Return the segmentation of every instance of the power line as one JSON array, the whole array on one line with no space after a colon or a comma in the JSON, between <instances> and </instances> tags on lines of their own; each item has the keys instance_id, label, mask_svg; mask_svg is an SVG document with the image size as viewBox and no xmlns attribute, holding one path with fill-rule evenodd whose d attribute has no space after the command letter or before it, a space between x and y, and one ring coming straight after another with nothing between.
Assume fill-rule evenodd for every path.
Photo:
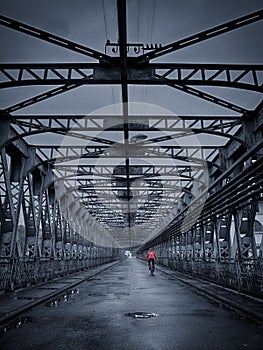
<instances>
[{"instance_id":1,"label":"power line","mask_svg":"<svg viewBox=\"0 0 263 350\"><path fill-rule=\"evenodd\" d=\"M102 5L103 13L104 23L105 29L106 39L108 39L108 33L106 20L105 7L105 0L102 0Z\"/></svg>"},{"instance_id":2,"label":"power line","mask_svg":"<svg viewBox=\"0 0 263 350\"><path fill-rule=\"evenodd\" d=\"M139 23L140 15L140 0L138 0L137 5L137 42L141 41L140 40L139 32L140 30L140 21Z\"/></svg>"},{"instance_id":3,"label":"power line","mask_svg":"<svg viewBox=\"0 0 263 350\"><path fill-rule=\"evenodd\" d=\"M137 16L136 31L136 35L137 41L139 44L140 40L140 2L141 4L140 0L137 0ZM134 101L135 93L135 86L134 84L132 88L131 97L132 101Z\"/></svg>"},{"instance_id":4,"label":"power line","mask_svg":"<svg viewBox=\"0 0 263 350\"><path fill-rule=\"evenodd\" d=\"M151 15L151 2L153 1L149 0L148 12L147 21L146 37L146 40L149 41L149 33L150 29Z\"/></svg>"},{"instance_id":5,"label":"power line","mask_svg":"<svg viewBox=\"0 0 263 350\"><path fill-rule=\"evenodd\" d=\"M153 0L153 4L152 19L151 30L151 34L150 34L151 36L151 40L150 40L152 43L153 33L154 28L155 12L156 4L156 0Z\"/></svg>"},{"instance_id":6,"label":"power line","mask_svg":"<svg viewBox=\"0 0 263 350\"><path fill-rule=\"evenodd\" d=\"M106 17L105 4L105 0L102 0L103 17L104 21L105 31L106 36L106 40L108 40L109 37L108 32ZM116 105L114 93L113 86L111 83L111 89L112 97L114 106L114 110L116 114L115 105Z\"/></svg>"},{"instance_id":7,"label":"power line","mask_svg":"<svg viewBox=\"0 0 263 350\"><path fill-rule=\"evenodd\" d=\"M149 12L147 28L147 35L146 40L149 40L150 43L152 43L153 34L154 24L155 14L156 4L156 0L150 0L149 7ZM142 100L143 103L145 103L147 98L148 90L148 86L147 84L144 88ZM152 12L151 10L152 8Z\"/></svg>"},{"instance_id":8,"label":"power line","mask_svg":"<svg viewBox=\"0 0 263 350\"><path fill-rule=\"evenodd\" d=\"M150 44L152 41L152 35L154 22L155 10L155 0L151 0L149 1L148 12L147 21L146 38L146 42L147 40ZM142 96L142 103L144 104L146 100L148 91L148 85L144 86L144 90Z\"/></svg>"}]
</instances>

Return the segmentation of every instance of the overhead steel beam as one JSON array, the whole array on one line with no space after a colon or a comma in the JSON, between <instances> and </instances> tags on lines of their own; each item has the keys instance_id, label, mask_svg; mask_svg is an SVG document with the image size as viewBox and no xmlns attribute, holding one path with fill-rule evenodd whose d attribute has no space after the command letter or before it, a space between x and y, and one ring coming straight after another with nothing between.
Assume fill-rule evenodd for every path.
<instances>
[{"instance_id":1,"label":"overhead steel beam","mask_svg":"<svg viewBox=\"0 0 263 350\"><path fill-rule=\"evenodd\" d=\"M81 115L73 114L20 114L18 115L9 115L8 117L11 122L17 120L15 119L22 120L43 120L43 119L51 121L72 119L72 121L81 119L85 120L106 120L110 118L120 118L123 116L119 114L109 115L85 114ZM208 120L212 121L219 120L225 121L226 120L234 120L239 121L241 116L235 115L156 115L158 114L150 115L137 115L129 114L129 121L135 119L138 121L138 119L145 120L149 120L147 119L154 120L166 121L173 120L188 120L192 121L197 120L201 120L205 121Z\"/></svg>"},{"instance_id":2,"label":"overhead steel beam","mask_svg":"<svg viewBox=\"0 0 263 350\"><path fill-rule=\"evenodd\" d=\"M166 81L159 78L168 78L171 82L189 85L222 86L262 92L262 85L263 81L262 77L263 65L237 65L215 64L177 64L173 63L147 64L141 67L137 64L130 64L126 56L125 64L122 68L118 60L113 66L107 67L103 64L85 64L81 63L67 64L29 64L25 65L19 64L0 64L0 88L5 88L14 86L35 85L43 85L78 84L82 85L87 84L121 84L125 82L131 84L165 85Z\"/></svg>"},{"instance_id":3,"label":"overhead steel beam","mask_svg":"<svg viewBox=\"0 0 263 350\"><path fill-rule=\"evenodd\" d=\"M203 132L217 130L228 133L235 127L241 124L241 117L239 121L235 119L230 122L230 117L226 122L224 119L212 120L206 119L207 123L201 123L205 120L192 119L192 123L185 123L179 118L174 118L173 123L167 123L167 119L164 117L152 125L150 125L146 130L143 118L141 125L138 120L137 123L130 118L129 126L131 131L139 131L147 133L148 132L164 131L177 132L179 131L187 133L195 132L195 130L203 130ZM63 121L59 119L49 118L43 122L40 120L35 119L28 121L20 120L20 118L13 118L11 124L18 126L25 132L30 129L30 131L43 129L48 132L47 128L56 130L59 126L67 130L76 131L93 131L109 133L113 131L120 132L124 130L125 126L124 124L117 124L106 128L104 124L100 125L95 123L87 123L87 121L92 120L92 118L88 119L83 118L83 123L74 121L74 119ZM144 141L138 142L136 144L142 145ZM143 144L148 144L146 140ZM146 117L144 121L148 121ZM165 121L165 125L162 125Z\"/></svg>"},{"instance_id":4,"label":"overhead steel beam","mask_svg":"<svg viewBox=\"0 0 263 350\"><path fill-rule=\"evenodd\" d=\"M162 47L142 55L138 57L137 62L139 63L143 63L155 58L165 55L169 53L177 51L181 49L201 42L209 39L237 29L247 25L258 21L263 19L263 11L262 9L247 15L238 18L217 26L213 27L209 29L190 36L185 38L166 45Z\"/></svg>"},{"instance_id":5,"label":"overhead steel beam","mask_svg":"<svg viewBox=\"0 0 263 350\"><path fill-rule=\"evenodd\" d=\"M211 102L220 106L231 110L242 114L248 113L248 110L244 108L232 103L216 97L207 93L205 93L201 91L183 84L182 85L176 84L170 81L169 79L163 78L161 76L157 76L157 78L162 79L160 80L166 81L166 85L175 88L179 90L195 96L204 100Z\"/></svg>"},{"instance_id":6,"label":"overhead steel beam","mask_svg":"<svg viewBox=\"0 0 263 350\"><path fill-rule=\"evenodd\" d=\"M165 131L178 132L173 135L164 135L149 139L143 140L137 143L135 147L143 147L149 144L159 142L175 139L196 133L212 134L226 138L234 139L241 144L247 147L245 141L241 138L230 133L233 128L241 124L241 118L235 118L231 123L226 116L227 123L220 119L217 121L209 119L209 117L200 120L196 120L196 117L186 117L181 120L181 118L174 117L173 124L169 123L170 118L159 116L160 119L154 127L149 127L146 131ZM113 145L122 147L122 143L118 143L104 138L94 137L87 135L81 136L80 131L121 131L125 130L125 125L120 126L117 128L112 128L106 129L102 126L98 126L94 120L95 127L83 126L80 123L76 128L76 123L74 119L67 119L63 122L49 117L46 122L31 120L29 122L25 121L14 120L14 124L21 127L21 131L15 138L31 136L37 134L50 132L65 135L96 142L105 145L113 146ZM142 123L142 128L131 128L131 130L145 131L144 125ZM102 153L97 148L95 157ZM190 125L185 123L186 120L193 121ZM84 119L84 126L89 119ZM4 115L5 117L10 119L13 117ZM205 121L212 121L208 124L203 122ZM163 121L165 123L165 127L161 126ZM54 144L53 148L58 148L58 146ZM7 141L12 142L13 138ZM127 156L131 153L127 151Z\"/></svg>"},{"instance_id":7,"label":"overhead steel beam","mask_svg":"<svg viewBox=\"0 0 263 350\"><path fill-rule=\"evenodd\" d=\"M33 80L28 79L17 81L13 80L8 82L0 83L0 89L6 88L26 86L34 86L57 85L62 85L66 84L68 85L75 84L79 86L82 85L105 85L110 83L112 85L118 85L122 83L121 79L113 79L109 81L108 79L93 79L88 78L84 80L82 79L69 79L61 80L61 78L57 78L53 79L41 80L31 79ZM196 85L212 87L222 87L239 89L257 92L263 92L262 86L257 85L250 83L230 81L216 80L209 80L193 79L191 80L169 79L169 83L185 86L190 85ZM132 85L155 85L153 86L169 85L168 83L162 80L158 79L137 79L127 79L126 83Z\"/></svg>"},{"instance_id":8,"label":"overhead steel beam","mask_svg":"<svg viewBox=\"0 0 263 350\"><path fill-rule=\"evenodd\" d=\"M85 55L98 60L105 63L111 63L111 57L103 53L90 48L85 46L63 38L53 34L23 23L2 15L0 15L0 25L2 25L36 38L56 45L65 48L83 55Z\"/></svg>"},{"instance_id":9,"label":"overhead steel beam","mask_svg":"<svg viewBox=\"0 0 263 350\"><path fill-rule=\"evenodd\" d=\"M124 129L124 138L126 153L125 165L126 169L126 184L127 190L128 212L128 221L129 227L131 226L130 207L130 198L131 200L130 191L130 163L128 154L129 142L128 113L129 115L128 106L128 96L127 73L127 31L126 4L126 0L117 0L117 7L118 29L119 40L120 56L121 82L122 96L123 119Z\"/></svg>"},{"instance_id":10,"label":"overhead steel beam","mask_svg":"<svg viewBox=\"0 0 263 350\"><path fill-rule=\"evenodd\" d=\"M225 133L221 131L217 131L212 129L208 128L203 128L199 129L195 128L189 129L177 134L171 135L167 135L154 138L143 141L141 142L141 146L153 143L166 141L169 140L175 140L178 138L185 137L189 135L194 135L194 133L198 133L201 134L201 133L214 135L232 139L235 140L246 147L247 148L248 146L244 140L234 135L228 134L230 133ZM177 130L175 128L170 130L172 131L172 132ZM178 132L182 130L178 128Z\"/></svg>"},{"instance_id":11,"label":"overhead steel beam","mask_svg":"<svg viewBox=\"0 0 263 350\"><path fill-rule=\"evenodd\" d=\"M117 146L119 144L106 138L91 137L93 136L85 135L83 138L77 131L85 131L86 129L77 128L75 129L63 128L65 127L57 128L44 128L39 127L39 130L27 131L23 133L15 136L4 143L0 148L4 147L8 144L18 139L39 134L50 133L55 133L65 135L98 143ZM209 134L219 136L226 138L235 140L246 147L248 146L245 141L237 136L222 132L223 131L210 130L209 128L205 128L201 129L193 128L190 132L185 131L180 133L172 135L167 135L150 139L147 139L147 141L141 142L142 143L137 145L142 147L146 145L169 140L174 140L191 135L194 135L194 133L198 133ZM127 157L131 152L126 152ZM170 131L176 131L175 128ZM178 132L179 131L183 130L178 128ZM98 157L97 153L94 157Z\"/></svg>"},{"instance_id":12,"label":"overhead steel beam","mask_svg":"<svg viewBox=\"0 0 263 350\"><path fill-rule=\"evenodd\" d=\"M108 145L113 145L116 143L112 141L107 139L99 138L86 135L83 135L79 133L75 133L70 131L70 128L61 127L59 128L46 128L40 127L40 129L32 131L33 132L25 132L20 134L16 134L10 138L5 142L2 144L0 144L0 149L6 148L5 147L9 144L10 144L15 141L21 139L25 137L39 134L49 132L54 132L58 134L65 135L77 138L91 141Z\"/></svg>"},{"instance_id":13,"label":"overhead steel beam","mask_svg":"<svg viewBox=\"0 0 263 350\"><path fill-rule=\"evenodd\" d=\"M14 112L21 109L25 108L29 106L45 100L71 90L76 88L82 85L81 83L69 83L41 94L35 96L20 102L9 107L4 110L5 112L10 113Z\"/></svg>"},{"instance_id":14,"label":"overhead steel beam","mask_svg":"<svg viewBox=\"0 0 263 350\"><path fill-rule=\"evenodd\" d=\"M135 171L134 175L139 177L143 174L145 178L153 176L185 176L183 173L192 174L187 176L193 177L193 170L199 171L201 166L191 166L187 165L187 166L178 164L180 165L173 166L175 165L157 166L159 165L153 166L154 165L148 166L133 166L133 169L138 169L137 174ZM86 165L79 165L75 164L70 166L64 165L56 165L56 169L60 174L64 173L68 174L71 173L75 174L80 173L93 176L111 176L112 171L112 167L115 167L115 165L104 166ZM106 169L106 174L102 171ZM38 164L43 164L43 161ZM68 175L64 175L65 177Z\"/></svg>"}]
</instances>

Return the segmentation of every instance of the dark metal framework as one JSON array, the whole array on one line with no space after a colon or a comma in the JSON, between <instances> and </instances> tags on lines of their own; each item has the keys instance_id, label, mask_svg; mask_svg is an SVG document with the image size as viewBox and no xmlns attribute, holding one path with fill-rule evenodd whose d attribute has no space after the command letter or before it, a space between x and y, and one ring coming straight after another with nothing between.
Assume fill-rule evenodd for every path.
<instances>
[{"instance_id":1,"label":"dark metal framework","mask_svg":"<svg viewBox=\"0 0 263 350\"><path fill-rule=\"evenodd\" d=\"M263 255L262 158L262 103L251 110L198 89L196 87L221 87L263 93L263 66L258 64L210 64L160 63L152 60L261 20L263 15L261 10L166 45L149 46L127 43L126 1L117 0L118 43L105 42L105 54L4 16L0 16L1 25L86 56L96 61L84 63L54 63L0 64L0 89L27 86L56 85L53 89L12 105L1 111L0 213L0 258L6 262L15 258L32 260L39 258L49 260L53 258L62 261L108 261L116 257L119 248L139 247L138 254L143 254L149 246L155 246L163 264L177 266L177 261L224 261L238 258L244 261L257 259ZM101 84L121 86L121 111L115 114L73 115L44 115L12 114L29 106L83 86ZM233 115L179 115L131 113L128 88L129 84L167 86L216 105ZM15 263L4 270L4 276L11 276L16 267ZM57 135L57 142L48 143L48 135ZM204 134L213 137L214 143L206 144ZM75 266L87 267L90 263L79 263ZM10 284L5 277L3 289ZM131 48L136 55L128 55Z\"/></svg>"}]
</instances>

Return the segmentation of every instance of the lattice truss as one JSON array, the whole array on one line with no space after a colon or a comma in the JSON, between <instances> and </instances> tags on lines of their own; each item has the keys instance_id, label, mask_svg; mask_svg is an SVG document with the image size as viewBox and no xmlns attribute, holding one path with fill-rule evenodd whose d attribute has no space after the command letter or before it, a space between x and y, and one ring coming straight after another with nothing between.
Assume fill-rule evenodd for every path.
<instances>
[{"instance_id":1,"label":"lattice truss","mask_svg":"<svg viewBox=\"0 0 263 350\"><path fill-rule=\"evenodd\" d=\"M151 46L139 43L130 45L127 41L126 1L118 0L117 5L118 36L116 43L106 42L104 53L4 16L0 16L1 25L35 38L80 54L88 59L88 63L46 63L0 64L0 89L27 86L56 86L50 90L9 106L1 111L1 210L2 254L7 256L15 252L17 243L22 255L24 240L28 254L50 254L50 246L45 246L44 240L68 244L87 237L91 242L94 234L105 235L106 231L120 247L133 246L143 243L162 232L170 233L168 227L187 208L202 214L202 221L211 220L212 215L221 215L221 221L227 220L225 201L228 197L225 191L221 197L213 197L243 166L262 159L262 120L260 116L261 107L256 105L249 109L204 91L202 87L211 88L219 87L240 90L258 95L263 92L263 66L258 64L233 64L167 63L166 56L188 47L239 29L262 20L263 10L255 12L163 46ZM88 85L119 85L121 89L121 103L113 113L112 109L89 115L69 114L19 114L24 108L54 97ZM160 110L153 112L140 109L133 112L133 106L130 102L129 85L155 85L168 87L204 101L204 105L213 103L222 111L217 115L200 114L176 116ZM262 192L262 168L258 167L252 175L240 179L239 197L244 201L232 201L238 206L252 200L259 200ZM248 184L256 193L244 195ZM203 204L208 196L208 203L203 212L200 208L200 200ZM19 232L21 217L26 233ZM236 165L237 155L244 158ZM178 219L180 228L185 214ZM188 217L184 225L193 221ZM195 199L195 207L190 206ZM233 204L229 201L227 209ZM205 140L209 134L209 143ZM213 204L217 209L213 213Z\"/></svg>"}]
</instances>

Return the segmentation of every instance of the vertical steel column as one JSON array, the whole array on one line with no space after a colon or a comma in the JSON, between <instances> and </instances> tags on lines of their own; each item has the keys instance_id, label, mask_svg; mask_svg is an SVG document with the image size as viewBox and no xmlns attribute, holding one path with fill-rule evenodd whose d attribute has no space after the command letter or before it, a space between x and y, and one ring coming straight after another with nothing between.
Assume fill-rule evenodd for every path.
<instances>
[{"instance_id":1,"label":"vertical steel column","mask_svg":"<svg viewBox=\"0 0 263 350\"><path fill-rule=\"evenodd\" d=\"M63 218L61 213L59 204L57 200L55 200L54 205L54 220L55 240L55 255L57 259L62 259L64 255L63 230L64 230L63 223Z\"/></svg>"},{"instance_id":2,"label":"vertical steel column","mask_svg":"<svg viewBox=\"0 0 263 350\"><path fill-rule=\"evenodd\" d=\"M52 243L51 223L50 216L51 216L50 209L50 205L48 189L45 189L43 195L41 208L42 206L42 216L41 214L42 220L42 239L43 237L42 244L42 257L47 258L51 258L53 254Z\"/></svg>"},{"instance_id":3,"label":"vertical steel column","mask_svg":"<svg viewBox=\"0 0 263 350\"><path fill-rule=\"evenodd\" d=\"M233 214L234 218L235 236L237 244L236 266L236 276L237 282L236 280L238 290L240 291L241 289L242 277L241 272L242 267L241 266L243 260L242 247L240 232L240 228L242 217L242 211L237 209L236 209Z\"/></svg>"},{"instance_id":4,"label":"vertical steel column","mask_svg":"<svg viewBox=\"0 0 263 350\"><path fill-rule=\"evenodd\" d=\"M17 153L14 160L11 159L11 178L10 176L11 182L11 188L13 199L13 204L15 212L15 221L13 227L12 239L11 250L11 256L13 257L17 256L17 251L16 247L17 235L21 205L23 193L24 180L25 162L25 158L23 157L21 152L17 151Z\"/></svg>"},{"instance_id":5,"label":"vertical steel column","mask_svg":"<svg viewBox=\"0 0 263 350\"><path fill-rule=\"evenodd\" d=\"M32 174L28 173L25 179L25 184L23 196L23 213L25 225L25 241L24 256L27 257L39 256L37 248L38 237L38 233L37 231L39 228L37 221L37 217L34 198L33 195Z\"/></svg>"},{"instance_id":6,"label":"vertical steel column","mask_svg":"<svg viewBox=\"0 0 263 350\"><path fill-rule=\"evenodd\" d=\"M200 246L201 244L200 256L202 260L205 260L206 256L205 251L205 238L206 226L204 222L203 221L200 225L200 243L201 241Z\"/></svg>"},{"instance_id":7,"label":"vertical steel column","mask_svg":"<svg viewBox=\"0 0 263 350\"><path fill-rule=\"evenodd\" d=\"M240 233L240 229L242 217L242 210L238 209L236 209L233 214L234 219L235 235L236 240L237 244L237 253L236 257L240 260L244 259L243 258L242 249L242 245Z\"/></svg>"},{"instance_id":8,"label":"vertical steel column","mask_svg":"<svg viewBox=\"0 0 263 350\"><path fill-rule=\"evenodd\" d=\"M214 254L213 254L216 261L220 261L221 259L220 241L219 236L219 232L221 219L217 217L214 217L213 220L213 248Z\"/></svg>"},{"instance_id":9,"label":"vertical steel column","mask_svg":"<svg viewBox=\"0 0 263 350\"><path fill-rule=\"evenodd\" d=\"M1 159L0 166L1 164L0 175L0 192L1 200L0 204L1 208L1 222L2 236L0 256L4 257L11 257L12 234L14 226L15 218L15 212L14 208L10 183L10 173L7 158L4 148L1 152Z\"/></svg>"}]
</instances>

